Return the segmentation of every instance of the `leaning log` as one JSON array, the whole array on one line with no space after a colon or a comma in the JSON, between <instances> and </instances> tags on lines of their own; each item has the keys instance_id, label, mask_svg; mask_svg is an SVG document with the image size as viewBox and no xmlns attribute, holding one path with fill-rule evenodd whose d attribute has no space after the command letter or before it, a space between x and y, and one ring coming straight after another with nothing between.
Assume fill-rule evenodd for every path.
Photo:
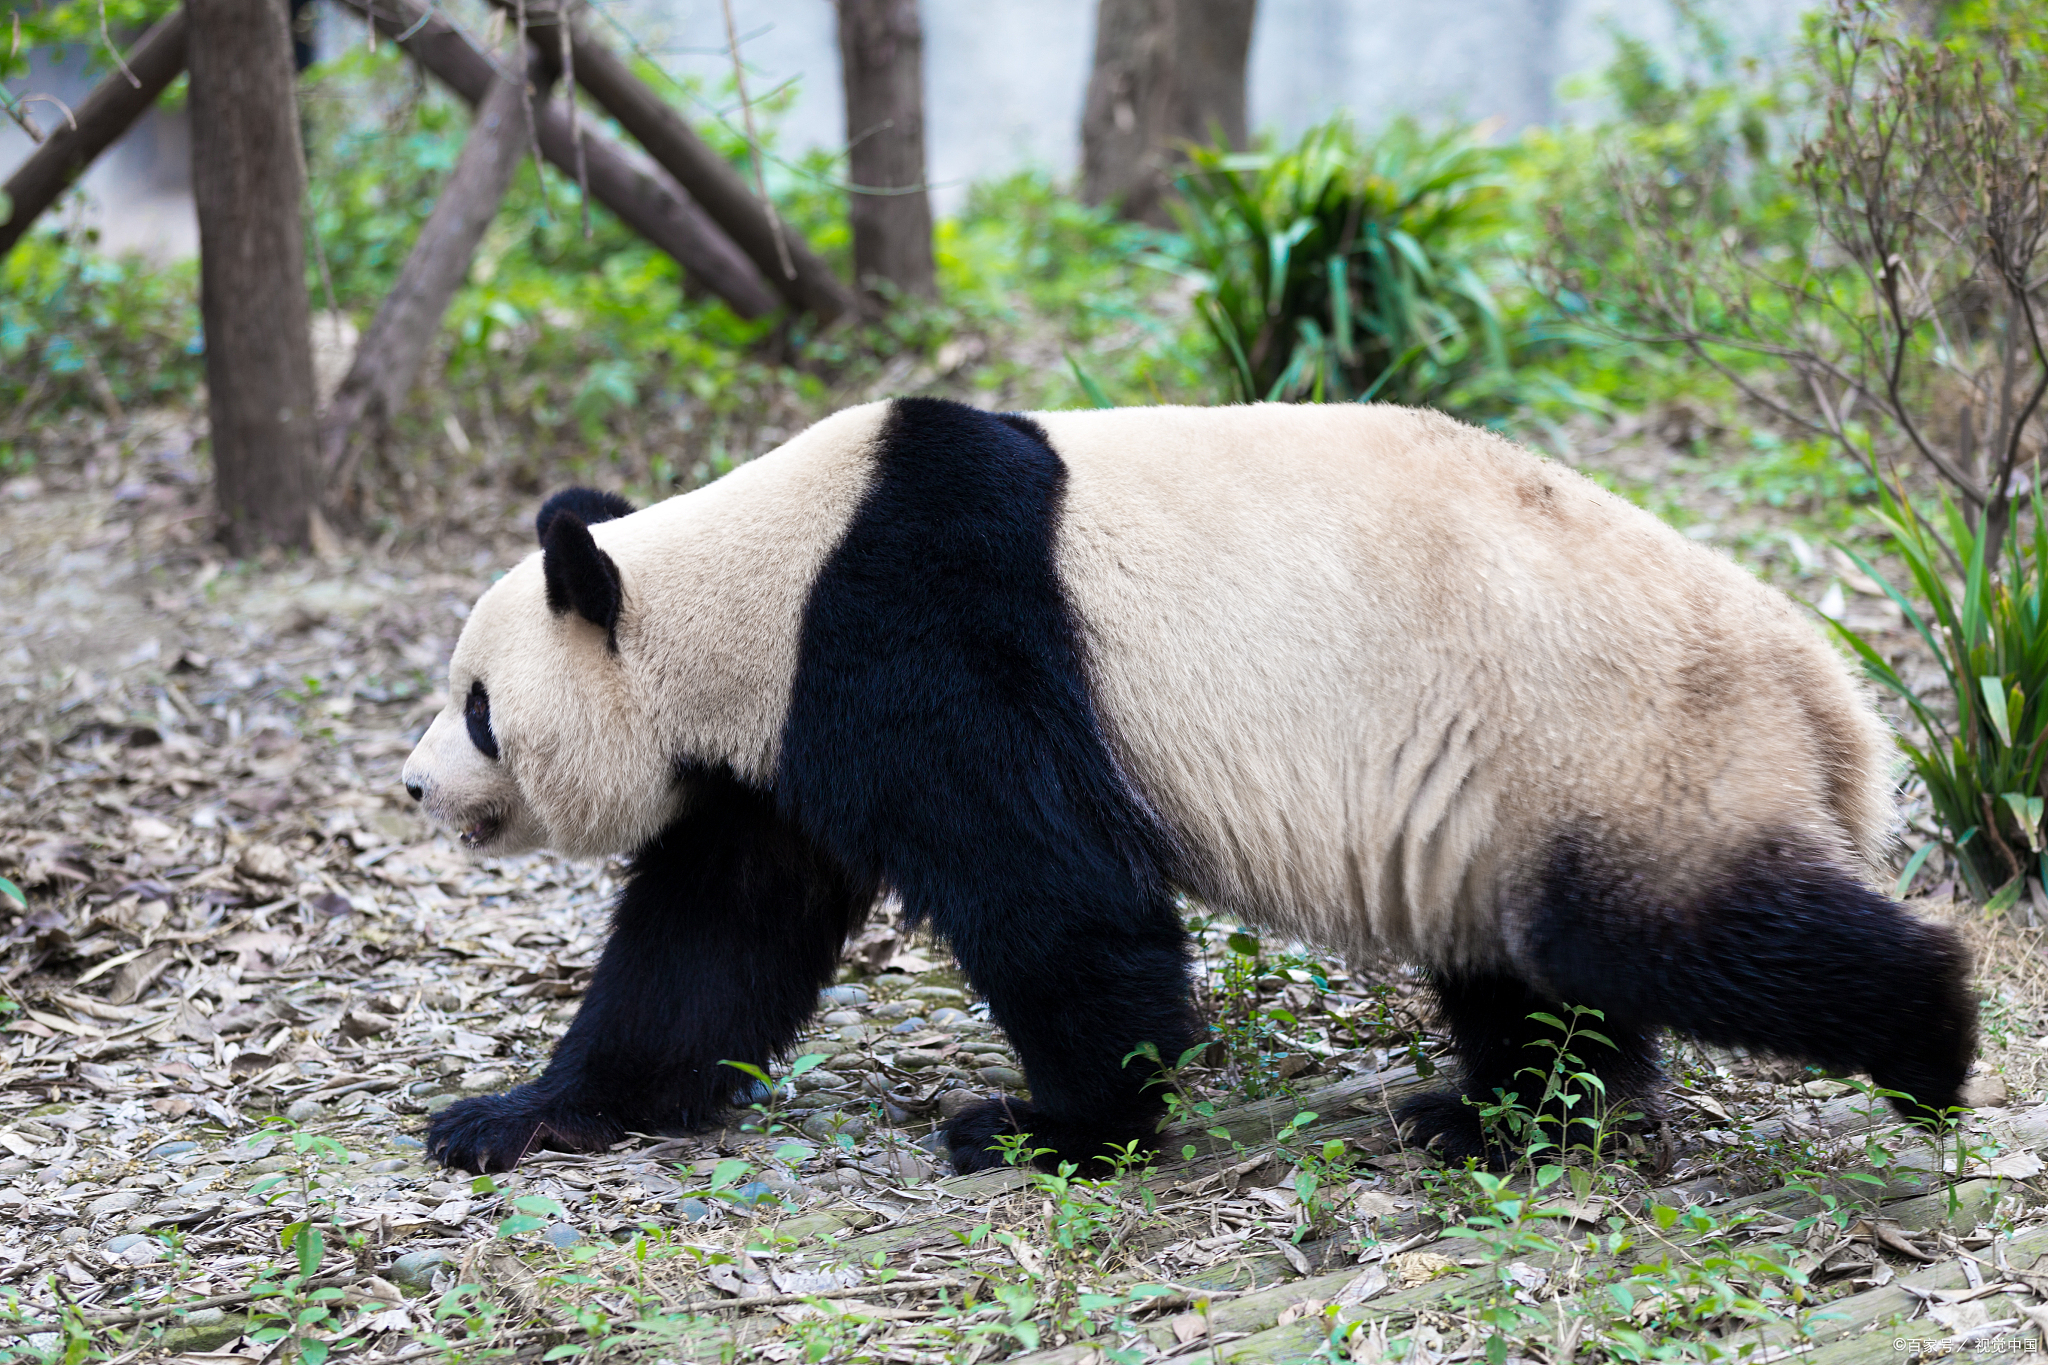
<instances>
[{"instance_id":1,"label":"leaning log","mask_svg":"<svg viewBox=\"0 0 2048 1365\"><path fill-rule=\"evenodd\" d=\"M524 112L532 80L532 98L544 98L549 83L541 62L530 62L528 72L496 77L479 106L461 153L391 290L385 297L321 420L322 461L329 479L344 482L358 441L352 439L362 422L387 423L411 389L452 299L466 278L477 247L498 210L529 144Z\"/></svg>"},{"instance_id":2,"label":"leaning log","mask_svg":"<svg viewBox=\"0 0 2048 1365\"><path fill-rule=\"evenodd\" d=\"M858 310L856 295L798 236L777 225L731 165L699 137L672 105L636 77L613 51L594 40L580 21L571 20L572 51L576 80L698 202L793 307L826 322ZM529 29L560 22L555 14L527 9Z\"/></svg>"},{"instance_id":3,"label":"leaning log","mask_svg":"<svg viewBox=\"0 0 2048 1365\"><path fill-rule=\"evenodd\" d=\"M586 127L581 130L585 169L591 196L649 242L675 259L685 272L743 318L757 318L776 311L781 303L749 258L730 241L713 220L660 170L615 142ZM473 107L482 102L498 74L492 60L468 33L413 0L341 0L358 13L366 15L425 69ZM576 144L565 103L556 98L534 106L535 134L543 156L567 175L576 175Z\"/></svg>"},{"instance_id":4,"label":"leaning log","mask_svg":"<svg viewBox=\"0 0 2048 1365\"><path fill-rule=\"evenodd\" d=\"M128 75L119 69L109 74L4 183L9 215L0 224L0 257L4 257L35 221L89 166L143 114L186 66L187 14L181 7L152 26L123 58Z\"/></svg>"}]
</instances>

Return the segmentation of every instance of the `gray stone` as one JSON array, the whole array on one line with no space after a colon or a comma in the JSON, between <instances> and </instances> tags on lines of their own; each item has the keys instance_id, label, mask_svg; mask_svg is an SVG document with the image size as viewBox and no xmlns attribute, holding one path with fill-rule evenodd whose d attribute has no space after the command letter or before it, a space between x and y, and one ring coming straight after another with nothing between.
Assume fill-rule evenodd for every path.
<instances>
[{"instance_id":1,"label":"gray stone","mask_svg":"<svg viewBox=\"0 0 2048 1365\"><path fill-rule=\"evenodd\" d=\"M446 1249L430 1249L407 1253L399 1257L387 1270L387 1277L397 1283L421 1289L430 1289L436 1268L454 1264L454 1253Z\"/></svg>"},{"instance_id":2,"label":"gray stone","mask_svg":"<svg viewBox=\"0 0 2048 1365\"><path fill-rule=\"evenodd\" d=\"M929 1017L929 1022L933 1027L950 1028L974 1022L972 1016L960 1009L949 1007L943 1007L932 1011Z\"/></svg>"},{"instance_id":3,"label":"gray stone","mask_svg":"<svg viewBox=\"0 0 2048 1365\"><path fill-rule=\"evenodd\" d=\"M439 1112L458 1100L460 1096L453 1093L444 1092L427 1097L423 1103L425 1110L431 1114Z\"/></svg>"},{"instance_id":4,"label":"gray stone","mask_svg":"<svg viewBox=\"0 0 2048 1365\"><path fill-rule=\"evenodd\" d=\"M836 1009L827 1012L822 1016L820 1022L826 1025L837 1027L862 1024L863 1017L858 1011L850 1009Z\"/></svg>"},{"instance_id":5,"label":"gray stone","mask_svg":"<svg viewBox=\"0 0 2048 1365\"><path fill-rule=\"evenodd\" d=\"M1003 1066L986 1066L976 1070L975 1074L983 1083L1005 1090L1018 1090L1025 1086L1025 1078L1021 1073L1011 1067Z\"/></svg>"},{"instance_id":6,"label":"gray stone","mask_svg":"<svg viewBox=\"0 0 2048 1365\"><path fill-rule=\"evenodd\" d=\"M158 1158L167 1158L197 1150L198 1144L194 1141L168 1141L149 1149L146 1156Z\"/></svg>"},{"instance_id":7,"label":"gray stone","mask_svg":"<svg viewBox=\"0 0 2048 1365\"><path fill-rule=\"evenodd\" d=\"M965 1005L966 999L965 992L955 988L933 985L915 986L903 993L905 998L958 1007Z\"/></svg>"},{"instance_id":8,"label":"gray stone","mask_svg":"<svg viewBox=\"0 0 2048 1365\"><path fill-rule=\"evenodd\" d=\"M941 1065L945 1058L938 1052L926 1049L908 1048L895 1053L894 1066L904 1070L918 1070Z\"/></svg>"},{"instance_id":9,"label":"gray stone","mask_svg":"<svg viewBox=\"0 0 2048 1365\"><path fill-rule=\"evenodd\" d=\"M401 1157L384 1159L369 1163L365 1168L366 1172L374 1174L380 1174L401 1171L412 1165L410 1159Z\"/></svg>"},{"instance_id":10,"label":"gray stone","mask_svg":"<svg viewBox=\"0 0 2048 1365\"><path fill-rule=\"evenodd\" d=\"M711 1207L706 1201L696 1198L685 1198L680 1203L680 1211L685 1220L692 1222L703 1221L711 1216Z\"/></svg>"},{"instance_id":11,"label":"gray stone","mask_svg":"<svg viewBox=\"0 0 2048 1365\"><path fill-rule=\"evenodd\" d=\"M504 1070L495 1068L488 1068L464 1074L459 1081L462 1091L479 1093L499 1091L507 1084L508 1076Z\"/></svg>"},{"instance_id":12,"label":"gray stone","mask_svg":"<svg viewBox=\"0 0 2048 1365\"><path fill-rule=\"evenodd\" d=\"M145 1196L133 1190L122 1190L98 1197L87 1206L87 1214L95 1219L129 1211L141 1205Z\"/></svg>"},{"instance_id":13,"label":"gray stone","mask_svg":"<svg viewBox=\"0 0 2048 1365\"><path fill-rule=\"evenodd\" d=\"M773 1187L763 1181L756 1180L744 1183L733 1188L730 1192L733 1202L742 1207L752 1207L773 1193Z\"/></svg>"},{"instance_id":14,"label":"gray stone","mask_svg":"<svg viewBox=\"0 0 2048 1365\"><path fill-rule=\"evenodd\" d=\"M112 1238L102 1247L102 1251L109 1256L120 1256L137 1246L154 1244L151 1238L141 1233L129 1233Z\"/></svg>"},{"instance_id":15,"label":"gray stone","mask_svg":"<svg viewBox=\"0 0 2048 1365\"><path fill-rule=\"evenodd\" d=\"M435 1080L422 1080L411 1083L405 1087L405 1093L414 1097L418 1097L432 1094L441 1088L442 1082Z\"/></svg>"},{"instance_id":16,"label":"gray stone","mask_svg":"<svg viewBox=\"0 0 2048 1365\"><path fill-rule=\"evenodd\" d=\"M854 1006L865 1004L870 999L869 992L863 987L856 985L836 985L821 990L819 996L821 1007Z\"/></svg>"},{"instance_id":17,"label":"gray stone","mask_svg":"<svg viewBox=\"0 0 2048 1365\"><path fill-rule=\"evenodd\" d=\"M919 1007L912 1003L901 1001L891 1001L878 1006L869 1012L873 1018L884 1020L900 1019L920 1013Z\"/></svg>"},{"instance_id":18,"label":"gray stone","mask_svg":"<svg viewBox=\"0 0 2048 1365\"><path fill-rule=\"evenodd\" d=\"M566 1248L581 1240L583 1234L577 1229L567 1224L557 1223L549 1226L542 1235L549 1243L559 1249Z\"/></svg>"},{"instance_id":19,"label":"gray stone","mask_svg":"<svg viewBox=\"0 0 2048 1365\"><path fill-rule=\"evenodd\" d=\"M852 1083L847 1076L821 1067L809 1071L795 1078L794 1083L796 1089L803 1092L844 1089Z\"/></svg>"},{"instance_id":20,"label":"gray stone","mask_svg":"<svg viewBox=\"0 0 2048 1365\"><path fill-rule=\"evenodd\" d=\"M869 1127L864 1120L841 1112L834 1111L813 1114L802 1123L801 1129L806 1135L821 1142L834 1142L842 1136L858 1144L866 1135Z\"/></svg>"},{"instance_id":21,"label":"gray stone","mask_svg":"<svg viewBox=\"0 0 2048 1365\"><path fill-rule=\"evenodd\" d=\"M937 1107L942 1117L948 1120L958 1116L961 1112L984 1099L983 1095L975 1091L963 1088L944 1091L937 1098Z\"/></svg>"},{"instance_id":22,"label":"gray stone","mask_svg":"<svg viewBox=\"0 0 2048 1365\"><path fill-rule=\"evenodd\" d=\"M911 1016L896 1024L887 1031L891 1034L905 1035L925 1031L926 1023L921 1017Z\"/></svg>"},{"instance_id":23,"label":"gray stone","mask_svg":"<svg viewBox=\"0 0 2048 1365\"><path fill-rule=\"evenodd\" d=\"M296 1123L302 1124L316 1120L325 1115L326 1109L324 1105L310 1097L305 1097L292 1102L285 1111L284 1117Z\"/></svg>"},{"instance_id":24,"label":"gray stone","mask_svg":"<svg viewBox=\"0 0 2048 1365\"><path fill-rule=\"evenodd\" d=\"M402 1134L394 1136L390 1139L390 1145L401 1150L424 1150L424 1140L415 1136Z\"/></svg>"}]
</instances>

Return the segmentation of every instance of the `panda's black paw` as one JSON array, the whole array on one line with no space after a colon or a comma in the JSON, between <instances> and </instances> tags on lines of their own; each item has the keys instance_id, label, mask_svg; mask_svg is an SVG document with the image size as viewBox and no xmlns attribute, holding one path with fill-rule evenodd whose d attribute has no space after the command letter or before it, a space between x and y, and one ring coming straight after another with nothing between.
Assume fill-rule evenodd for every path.
<instances>
[{"instance_id":1,"label":"panda's black paw","mask_svg":"<svg viewBox=\"0 0 2048 1365\"><path fill-rule=\"evenodd\" d=\"M578 1151L602 1150L621 1135L617 1124L576 1111L540 1093L536 1086L525 1085L506 1092L459 1100L436 1114L429 1125L426 1146L429 1155L443 1164L480 1175L511 1170L526 1153L537 1148Z\"/></svg>"},{"instance_id":2,"label":"panda's black paw","mask_svg":"<svg viewBox=\"0 0 2048 1365\"><path fill-rule=\"evenodd\" d=\"M1433 1153L1448 1165L1461 1165L1469 1159L1476 1159L1483 1165L1499 1169L1509 1164L1510 1154L1497 1142L1489 1142L1477 1108L1457 1091L1436 1091L1410 1098L1396 1109L1395 1117L1403 1142Z\"/></svg>"},{"instance_id":3,"label":"panda's black paw","mask_svg":"<svg viewBox=\"0 0 2048 1365\"><path fill-rule=\"evenodd\" d=\"M1041 1169L1052 1171L1063 1161L1072 1163L1089 1175L1106 1173L1112 1163L1108 1149L1146 1135L1139 1126L1064 1120L1026 1102L1000 1097L966 1108L943 1128L956 1172L965 1174L1007 1165L1009 1159L998 1139L1021 1133L1029 1136L1022 1146L1025 1151L1040 1153L1031 1160Z\"/></svg>"}]
</instances>

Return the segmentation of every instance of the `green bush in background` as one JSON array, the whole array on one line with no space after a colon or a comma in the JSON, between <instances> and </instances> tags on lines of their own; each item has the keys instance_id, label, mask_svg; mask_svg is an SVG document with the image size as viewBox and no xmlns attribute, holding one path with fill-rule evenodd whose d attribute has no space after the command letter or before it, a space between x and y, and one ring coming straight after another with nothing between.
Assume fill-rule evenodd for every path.
<instances>
[{"instance_id":1,"label":"green bush in background","mask_svg":"<svg viewBox=\"0 0 2048 1365\"><path fill-rule=\"evenodd\" d=\"M1430 135L1402 119L1368 141L1341 117L1311 129L1291 149L1254 155L1193 148L1189 168L1178 180L1186 259L1198 273L1197 312L1213 343L1215 367L1237 401L1335 401L1379 399L1417 404L1454 402L1459 390L1500 378L1509 366L1499 307L1479 268L1499 247L1509 223L1504 151L1480 145L1463 128Z\"/></svg>"}]
</instances>

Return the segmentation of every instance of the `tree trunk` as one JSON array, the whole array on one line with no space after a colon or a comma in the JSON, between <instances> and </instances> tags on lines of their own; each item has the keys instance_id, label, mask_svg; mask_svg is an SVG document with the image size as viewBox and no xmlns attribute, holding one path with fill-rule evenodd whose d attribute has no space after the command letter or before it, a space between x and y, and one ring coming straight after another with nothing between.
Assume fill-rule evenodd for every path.
<instances>
[{"instance_id":1,"label":"tree trunk","mask_svg":"<svg viewBox=\"0 0 2048 1365\"><path fill-rule=\"evenodd\" d=\"M590 196L679 263L688 275L723 300L739 317L751 319L772 313L781 305L750 260L666 173L594 129L592 120L583 119L581 131ZM357 12L367 14L382 32L395 40L424 68L472 106L480 104L492 84L494 71L475 40L439 14L430 14L414 0L342 0ZM543 156L567 175L575 176L575 149L565 102L554 98L535 108L536 133Z\"/></svg>"},{"instance_id":2,"label":"tree trunk","mask_svg":"<svg viewBox=\"0 0 2048 1365\"><path fill-rule=\"evenodd\" d=\"M633 74L617 55L591 38L584 23L572 20L572 53L577 83L683 186L755 264L764 278L795 308L828 322L855 309L855 295L797 234L784 227L779 230L737 172L693 131L675 108ZM554 15L528 12L529 31L538 29L542 43L553 36L543 25ZM794 273L786 273L781 262L785 248Z\"/></svg>"},{"instance_id":3,"label":"tree trunk","mask_svg":"<svg viewBox=\"0 0 2048 1365\"><path fill-rule=\"evenodd\" d=\"M320 491L301 210L305 181L286 7L279 0L187 0L193 190L201 239L201 302L216 492L228 547L242 555L268 546L303 547L311 545Z\"/></svg>"},{"instance_id":4,"label":"tree trunk","mask_svg":"<svg viewBox=\"0 0 2048 1365\"><path fill-rule=\"evenodd\" d=\"M887 281L903 294L926 298L936 297L931 214L925 184L921 34L917 0L836 0L846 114L850 190L849 211L856 279L873 294L875 280Z\"/></svg>"},{"instance_id":5,"label":"tree trunk","mask_svg":"<svg viewBox=\"0 0 2048 1365\"><path fill-rule=\"evenodd\" d=\"M4 257L37 218L110 145L142 115L185 66L187 19L182 9L165 16L138 40L123 59L139 86L118 70L106 76L3 185L9 214L0 224L0 257Z\"/></svg>"},{"instance_id":6,"label":"tree trunk","mask_svg":"<svg viewBox=\"0 0 2048 1365\"><path fill-rule=\"evenodd\" d=\"M1170 222L1164 203L1184 144L1224 142L1237 150L1246 146L1246 71L1256 0L1100 0L1095 55L1083 119L1083 197L1088 203L1113 205L1126 217L1163 226Z\"/></svg>"},{"instance_id":7,"label":"tree trunk","mask_svg":"<svg viewBox=\"0 0 2048 1365\"><path fill-rule=\"evenodd\" d=\"M529 146L526 110L529 80L539 87L531 98L545 100L548 81L543 63L529 61L525 73L495 79L477 109L464 147L394 285L381 304L321 422L322 463L328 477L338 482L347 478L360 423L385 424L399 410L415 381L452 298L467 276L475 250L496 213Z\"/></svg>"}]
</instances>

